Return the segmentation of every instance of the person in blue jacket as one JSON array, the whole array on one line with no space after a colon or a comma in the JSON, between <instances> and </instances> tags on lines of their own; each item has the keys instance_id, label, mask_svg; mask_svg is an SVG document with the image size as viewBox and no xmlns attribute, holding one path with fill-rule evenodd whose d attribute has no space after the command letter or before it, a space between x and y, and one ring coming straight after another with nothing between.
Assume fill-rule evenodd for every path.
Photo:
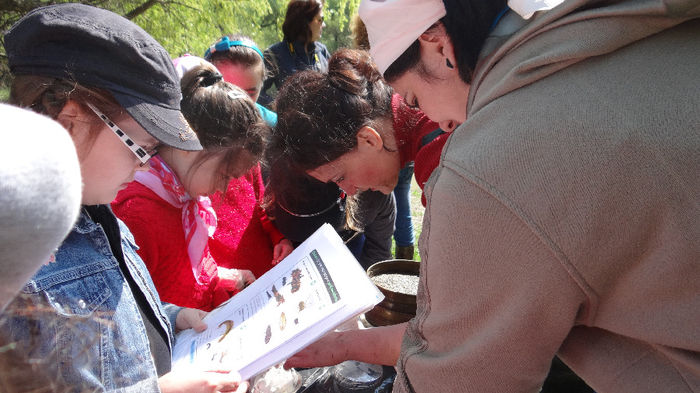
<instances>
[{"instance_id":1,"label":"person in blue jacket","mask_svg":"<svg viewBox=\"0 0 700 393\"><path fill-rule=\"evenodd\" d=\"M318 42L325 26L322 1L317 0L293 0L288 5L282 28L283 32L283 40L269 47L264 53L267 74L258 103L274 110L272 103L276 91L280 89L286 78L298 71L309 69L326 72L328 68L328 61L330 53L324 44Z\"/></svg>"}]
</instances>

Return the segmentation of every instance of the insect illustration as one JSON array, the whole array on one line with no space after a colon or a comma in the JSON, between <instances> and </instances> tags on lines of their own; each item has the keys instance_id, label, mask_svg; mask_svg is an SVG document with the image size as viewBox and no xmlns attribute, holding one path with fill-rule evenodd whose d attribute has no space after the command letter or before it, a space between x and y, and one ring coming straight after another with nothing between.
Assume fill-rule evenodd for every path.
<instances>
[{"instance_id":1,"label":"insect illustration","mask_svg":"<svg viewBox=\"0 0 700 393\"><path fill-rule=\"evenodd\" d=\"M302 271L299 269L294 269L291 274L292 281L291 284L291 292L293 293L299 290L301 286Z\"/></svg>"},{"instance_id":2,"label":"insect illustration","mask_svg":"<svg viewBox=\"0 0 700 393\"><path fill-rule=\"evenodd\" d=\"M224 325L226 326L226 330L225 331L221 336L218 341L219 342L223 341L226 336L231 330L234 326L234 322L231 320L228 320L224 321L218 325L219 328L223 326Z\"/></svg>"},{"instance_id":3,"label":"insect illustration","mask_svg":"<svg viewBox=\"0 0 700 393\"><path fill-rule=\"evenodd\" d=\"M282 312L280 316L280 323L279 328L280 326L280 331L284 330L284 329L286 326L286 316L284 312Z\"/></svg>"},{"instance_id":4,"label":"insect illustration","mask_svg":"<svg viewBox=\"0 0 700 393\"><path fill-rule=\"evenodd\" d=\"M280 305L284 303L285 301L284 296L281 294L279 292L274 285L273 285L271 289L276 300L277 300L277 304Z\"/></svg>"},{"instance_id":5,"label":"insect illustration","mask_svg":"<svg viewBox=\"0 0 700 393\"><path fill-rule=\"evenodd\" d=\"M271 338L272 333L270 324L269 326L268 324L265 335L265 344L268 344Z\"/></svg>"}]
</instances>

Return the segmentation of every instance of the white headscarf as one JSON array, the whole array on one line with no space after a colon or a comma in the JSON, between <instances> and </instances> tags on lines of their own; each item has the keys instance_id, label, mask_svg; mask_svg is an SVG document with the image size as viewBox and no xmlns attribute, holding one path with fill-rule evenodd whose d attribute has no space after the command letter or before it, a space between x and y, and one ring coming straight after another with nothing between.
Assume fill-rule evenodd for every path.
<instances>
[{"instance_id":1,"label":"white headscarf","mask_svg":"<svg viewBox=\"0 0 700 393\"><path fill-rule=\"evenodd\" d=\"M362 0L358 12L366 27L370 44L370 53L382 74L386 71L389 66L408 49L411 44L432 25L447 14L442 0ZM524 18L528 19L536 12L553 8L565 0L508 0L508 6Z\"/></svg>"},{"instance_id":2,"label":"white headscarf","mask_svg":"<svg viewBox=\"0 0 700 393\"><path fill-rule=\"evenodd\" d=\"M565 0L509 0L507 4L509 8L510 8L521 16L525 19L529 19L535 12L549 10L553 8L562 3Z\"/></svg>"},{"instance_id":3,"label":"white headscarf","mask_svg":"<svg viewBox=\"0 0 700 393\"><path fill-rule=\"evenodd\" d=\"M422 33L446 14L445 8L442 0L362 0L358 12L366 27L370 44L370 53L382 74Z\"/></svg>"}]
</instances>

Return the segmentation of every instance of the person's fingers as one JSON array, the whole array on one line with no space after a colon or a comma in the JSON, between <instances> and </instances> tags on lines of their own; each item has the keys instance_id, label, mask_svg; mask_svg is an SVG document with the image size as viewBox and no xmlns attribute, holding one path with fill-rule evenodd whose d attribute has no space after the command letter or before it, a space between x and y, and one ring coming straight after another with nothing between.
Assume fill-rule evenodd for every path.
<instances>
[{"instance_id":1,"label":"person's fingers","mask_svg":"<svg viewBox=\"0 0 700 393\"><path fill-rule=\"evenodd\" d=\"M278 244L278 245L274 247L273 252L273 260L278 261L282 252L283 251L281 245Z\"/></svg>"},{"instance_id":2,"label":"person's fingers","mask_svg":"<svg viewBox=\"0 0 700 393\"><path fill-rule=\"evenodd\" d=\"M201 332L206 330L207 326L203 319L208 313L204 311L194 309L189 319L190 324L193 329L197 332Z\"/></svg>"},{"instance_id":3,"label":"person's fingers","mask_svg":"<svg viewBox=\"0 0 700 393\"><path fill-rule=\"evenodd\" d=\"M302 357L289 357L291 358L287 359L283 365L284 370L288 370L294 368L304 368L313 367L317 364L310 362L304 358Z\"/></svg>"},{"instance_id":4,"label":"person's fingers","mask_svg":"<svg viewBox=\"0 0 700 393\"><path fill-rule=\"evenodd\" d=\"M243 288L240 289L242 289L246 287L255 281L255 276L251 271L247 270L243 271L242 272L242 278Z\"/></svg>"},{"instance_id":5,"label":"person's fingers","mask_svg":"<svg viewBox=\"0 0 700 393\"><path fill-rule=\"evenodd\" d=\"M240 383L238 388L236 391L236 393L243 393L247 392L250 386L248 382L246 381Z\"/></svg>"},{"instance_id":6,"label":"person's fingers","mask_svg":"<svg viewBox=\"0 0 700 393\"><path fill-rule=\"evenodd\" d=\"M309 355L308 351L303 350L288 358L283 365L284 369L287 369L301 367L303 368L308 366L312 366L315 364L311 361L313 357Z\"/></svg>"},{"instance_id":7,"label":"person's fingers","mask_svg":"<svg viewBox=\"0 0 700 393\"><path fill-rule=\"evenodd\" d=\"M248 382L240 382L238 385L237 389L236 389L232 392L237 393L246 393L248 390L249 386Z\"/></svg>"},{"instance_id":8,"label":"person's fingers","mask_svg":"<svg viewBox=\"0 0 700 393\"><path fill-rule=\"evenodd\" d=\"M295 361L294 357L289 357L283 364L283 369L286 370L288 370L297 367Z\"/></svg>"},{"instance_id":9,"label":"person's fingers","mask_svg":"<svg viewBox=\"0 0 700 393\"><path fill-rule=\"evenodd\" d=\"M223 373L215 373L217 380L217 391L226 392L243 392L247 391L247 383L242 381L239 373L234 371L235 372ZM242 391L241 388L245 388Z\"/></svg>"},{"instance_id":10,"label":"person's fingers","mask_svg":"<svg viewBox=\"0 0 700 393\"><path fill-rule=\"evenodd\" d=\"M195 332L200 333L207 329L207 324L201 320L197 320L192 323L192 327Z\"/></svg>"}]
</instances>

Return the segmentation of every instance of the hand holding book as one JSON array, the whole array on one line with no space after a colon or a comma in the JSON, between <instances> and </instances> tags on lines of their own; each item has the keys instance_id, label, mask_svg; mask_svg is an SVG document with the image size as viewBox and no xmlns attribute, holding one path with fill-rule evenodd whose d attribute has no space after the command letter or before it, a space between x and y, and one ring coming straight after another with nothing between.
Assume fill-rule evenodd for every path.
<instances>
[{"instance_id":1,"label":"hand holding book","mask_svg":"<svg viewBox=\"0 0 700 393\"><path fill-rule=\"evenodd\" d=\"M238 371L243 379L247 379L284 360L314 341L346 320L369 310L383 299L382 295L330 225L325 224L281 262L241 292L208 314L204 320L209 327L203 332L184 331L177 336L173 354L173 370L189 368L211 369L224 364Z\"/></svg>"}]
</instances>

